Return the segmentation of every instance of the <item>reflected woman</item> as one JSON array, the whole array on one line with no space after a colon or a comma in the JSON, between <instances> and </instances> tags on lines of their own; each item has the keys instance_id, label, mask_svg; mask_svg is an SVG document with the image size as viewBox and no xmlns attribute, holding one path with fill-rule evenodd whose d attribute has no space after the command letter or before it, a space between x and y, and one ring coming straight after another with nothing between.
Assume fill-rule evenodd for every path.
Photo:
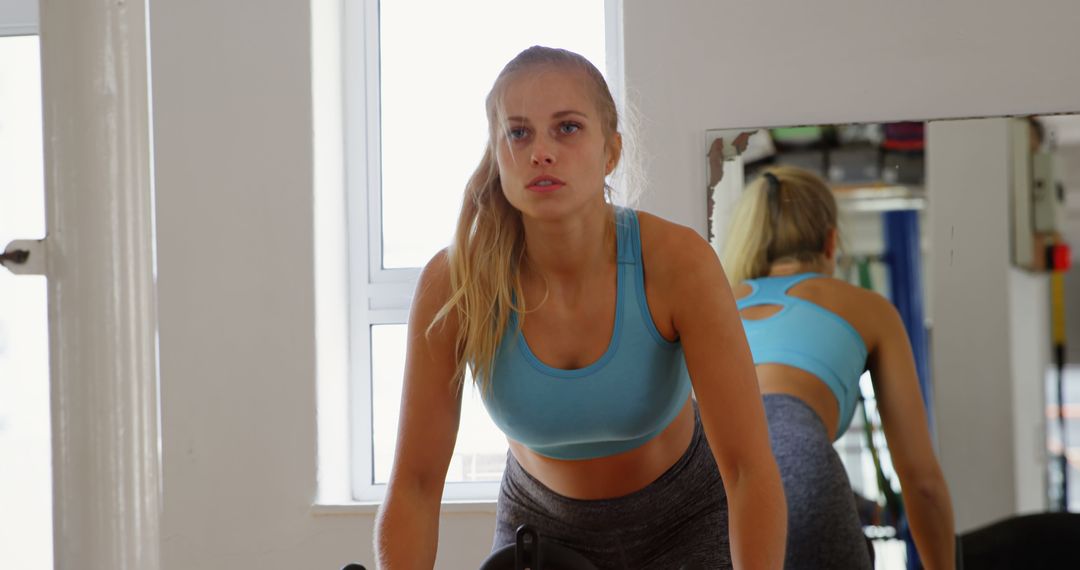
<instances>
[{"instance_id":1,"label":"reflected woman","mask_svg":"<svg viewBox=\"0 0 1080 570\"><path fill-rule=\"evenodd\" d=\"M855 411L861 374L870 371L892 460L903 488L906 511L918 550L926 568L952 568L954 563L953 515L948 490L932 446L912 352L902 320L891 302L877 294L834 278L838 248L837 207L831 191L818 176L796 167L772 167L746 188L736 206L722 256L749 341L768 418L773 453L780 468L788 507L788 538L785 568L871 568L871 562L846 473L832 443L846 431Z\"/></svg>"}]
</instances>

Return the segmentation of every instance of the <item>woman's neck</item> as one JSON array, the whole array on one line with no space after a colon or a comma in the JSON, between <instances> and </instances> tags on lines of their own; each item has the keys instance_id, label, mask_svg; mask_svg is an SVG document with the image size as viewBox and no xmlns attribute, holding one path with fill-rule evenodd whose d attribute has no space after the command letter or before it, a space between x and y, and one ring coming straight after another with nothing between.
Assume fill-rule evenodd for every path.
<instances>
[{"instance_id":1,"label":"woman's neck","mask_svg":"<svg viewBox=\"0 0 1080 570\"><path fill-rule=\"evenodd\" d=\"M556 221L524 220L526 270L543 276L548 279L574 279L593 270L605 261L613 262L615 258L616 241L611 218L612 213L610 204L602 203L601 207L589 208L579 215Z\"/></svg>"},{"instance_id":2,"label":"woman's neck","mask_svg":"<svg viewBox=\"0 0 1080 570\"><path fill-rule=\"evenodd\" d=\"M772 277L779 276L787 276L808 273L820 273L831 276L832 272L829 262L822 259L820 259L812 262L802 261L780 261L772 263L769 269L768 276Z\"/></svg>"}]
</instances>

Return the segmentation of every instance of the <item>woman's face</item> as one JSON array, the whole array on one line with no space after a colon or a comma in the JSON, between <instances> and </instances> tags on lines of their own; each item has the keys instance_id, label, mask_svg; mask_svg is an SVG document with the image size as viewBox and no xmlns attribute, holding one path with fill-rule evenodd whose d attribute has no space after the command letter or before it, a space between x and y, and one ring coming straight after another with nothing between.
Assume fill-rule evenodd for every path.
<instances>
[{"instance_id":1,"label":"woman's face","mask_svg":"<svg viewBox=\"0 0 1080 570\"><path fill-rule=\"evenodd\" d=\"M590 93L589 80L584 72L550 67L521 71L508 82L503 93L502 110L496 132L496 154L503 192L509 202L526 216L553 219L575 212L594 201L603 202L605 176L611 172L617 161L618 141L613 145L605 144L602 119Z\"/></svg>"}]
</instances>

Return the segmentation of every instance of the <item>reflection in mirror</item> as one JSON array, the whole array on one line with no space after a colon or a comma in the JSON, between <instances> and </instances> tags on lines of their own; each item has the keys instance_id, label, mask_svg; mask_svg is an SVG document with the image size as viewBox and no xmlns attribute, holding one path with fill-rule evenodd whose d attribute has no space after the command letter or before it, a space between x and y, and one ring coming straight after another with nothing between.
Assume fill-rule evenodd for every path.
<instances>
[{"instance_id":1,"label":"reflection in mirror","mask_svg":"<svg viewBox=\"0 0 1080 570\"><path fill-rule=\"evenodd\" d=\"M708 238L720 255L739 196L767 170L790 165L813 173L827 184L836 200L840 249L833 276L891 299L906 322L935 442L952 494L959 534L1002 517L1029 511L1080 510L1080 405L1080 350L1066 345L1065 338L1080 339L1080 281L1070 269L1072 254L1067 245L1080 243L1080 116L1053 116L713 130L706 132ZM896 539L903 494L885 440L869 372L861 378L862 403L846 433L834 442L859 503L865 533L875 541L879 568L914 552ZM969 366L970 378L956 372L953 340L967 336L974 345L980 340L967 329L987 331L1004 349L980 359L1001 370L1000 386L982 378L978 366ZM977 392L991 394L979 424L964 414L978 414ZM1003 477L983 475L1003 469L1013 472ZM977 346L966 346L956 352L979 353ZM979 443L957 447L963 438ZM967 402L968 411L957 410L958 402ZM930 346L941 352L936 363ZM998 348L987 342L982 351ZM1005 456L1014 466L1000 463Z\"/></svg>"},{"instance_id":2,"label":"reflection in mirror","mask_svg":"<svg viewBox=\"0 0 1080 570\"><path fill-rule=\"evenodd\" d=\"M917 244L926 244L921 219L926 206L925 191L924 123L907 123L856 125L829 125L709 132L709 184L707 196L709 239L720 254L735 204L748 184L768 170L788 165L808 171L827 183L836 198L838 227L841 243L834 276L889 297L892 288L885 262L889 224L896 246L909 237ZM897 524L901 511L899 482L886 446L869 373L864 373L859 383L861 405L851 420L850 428L834 442L855 493L865 533L875 540L875 550L880 563L903 556L904 545L898 538ZM898 284L899 288L914 286L915 313L920 313L924 294L918 273ZM923 274L925 247L911 251L894 253L915 261Z\"/></svg>"}]
</instances>

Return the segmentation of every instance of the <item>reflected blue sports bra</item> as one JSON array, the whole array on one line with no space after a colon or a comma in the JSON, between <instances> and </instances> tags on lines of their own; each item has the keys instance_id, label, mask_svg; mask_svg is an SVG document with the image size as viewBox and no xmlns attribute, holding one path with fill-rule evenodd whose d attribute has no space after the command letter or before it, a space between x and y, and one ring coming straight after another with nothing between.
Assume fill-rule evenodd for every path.
<instances>
[{"instance_id":1,"label":"reflected blue sports bra","mask_svg":"<svg viewBox=\"0 0 1080 570\"><path fill-rule=\"evenodd\" d=\"M573 460L605 457L637 448L661 432L674 420L689 397L691 386L681 344L664 339L654 325L645 296L639 229L636 214L632 209L616 208L617 242L617 299L613 332L607 350L596 362L579 369L559 369L544 364L532 353L519 329L517 316L513 314L495 356L490 390L483 393L484 403L492 419L506 435L542 455L559 459Z\"/></svg>"},{"instance_id":2,"label":"reflected blue sports bra","mask_svg":"<svg viewBox=\"0 0 1080 570\"><path fill-rule=\"evenodd\" d=\"M839 421L834 440L840 437L850 424L859 397L859 379L865 370L868 351L861 336L852 325L838 315L810 301L788 295L787 291L807 279L826 276L812 272L790 276L760 278L746 281L752 288L752 292L736 302L740 311L749 307L771 305L783 307L776 313L763 319L742 319L755 365L770 363L789 365L815 375L824 382L836 397L839 407Z\"/></svg>"}]
</instances>

